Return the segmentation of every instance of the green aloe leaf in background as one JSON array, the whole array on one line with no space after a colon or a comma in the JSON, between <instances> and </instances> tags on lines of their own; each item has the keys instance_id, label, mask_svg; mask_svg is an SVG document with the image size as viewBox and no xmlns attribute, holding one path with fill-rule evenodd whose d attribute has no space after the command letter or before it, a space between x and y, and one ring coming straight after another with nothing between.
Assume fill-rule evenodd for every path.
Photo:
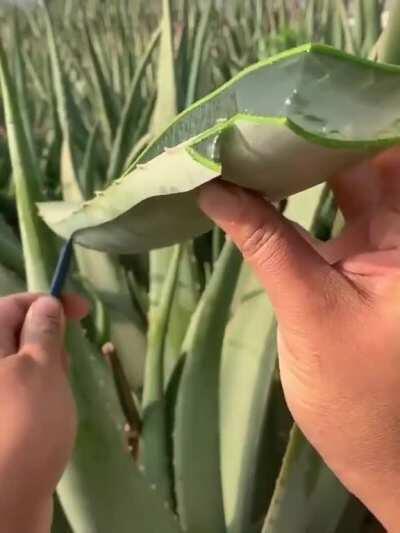
<instances>
[{"instance_id":1,"label":"green aloe leaf in background","mask_svg":"<svg viewBox=\"0 0 400 533\"><path fill-rule=\"evenodd\" d=\"M131 303L125 274L117 260L104 253L92 250L84 250L79 247L75 252L81 276L89 281L105 306L109 318L110 340L122 362L130 385L134 392L141 390L146 344L144 333L140 326L140 320ZM46 6L45 13L49 46L59 121L62 132L63 140L60 165L60 177L63 196L66 201L82 202L84 198L82 188L78 178L77 164L73 155L74 151L74 131L71 123L68 104L72 99L61 64L52 21L49 11Z\"/></svg>"}]
</instances>

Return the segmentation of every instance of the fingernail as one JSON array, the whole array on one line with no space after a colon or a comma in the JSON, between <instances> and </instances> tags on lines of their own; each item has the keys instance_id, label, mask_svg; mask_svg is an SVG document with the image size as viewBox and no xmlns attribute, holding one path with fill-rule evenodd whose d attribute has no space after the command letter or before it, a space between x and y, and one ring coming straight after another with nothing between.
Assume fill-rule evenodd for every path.
<instances>
[{"instance_id":1,"label":"fingernail","mask_svg":"<svg viewBox=\"0 0 400 533\"><path fill-rule=\"evenodd\" d=\"M234 218L240 210L242 202L240 188L225 182L218 181L214 181L210 182L200 188L198 194L198 202L201 209L212 219L227 220Z\"/></svg>"},{"instance_id":2,"label":"fingernail","mask_svg":"<svg viewBox=\"0 0 400 533\"><path fill-rule=\"evenodd\" d=\"M43 296L34 302L31 306L28 312L27 320L38 320L46 318L54 321L61 320L61 304L57 299L50 296Z\"/></svg>"}]
</instances>

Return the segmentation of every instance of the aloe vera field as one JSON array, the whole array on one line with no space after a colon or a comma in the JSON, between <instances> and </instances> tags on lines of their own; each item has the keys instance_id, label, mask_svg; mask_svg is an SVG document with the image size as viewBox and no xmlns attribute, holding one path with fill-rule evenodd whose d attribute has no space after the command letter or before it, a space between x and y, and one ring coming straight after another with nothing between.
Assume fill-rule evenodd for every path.
<instances>
[{"instance_id":1,"label":"aloe vera field","mask_svg":"<svg viewBox=\"0 0 400 533\"><path fill-rule=\"evenodd\" d=\"M270 300L234 245L197 209L196 188L222 175L234 183L264 193L290 218L324 241L340 232L344 222L325 179L347 166L400 142L399 104L400 48L396 37L400 18L400 2L375 0L47 0L24 2L0 3L0 296L28 290L48 292L62 244L73 237L73 258L66 289L81 293L91 302L90 316L68 328L67 348L71 356L70 377L78 411L79 427L74 453L56 493L53 533L368 533L382 531L367 510L346 490L294 424L284 399L277 361L276 322ZM374 103L385 97L388 103L384 111ZM265 168L275 169L268 180Z\"/></svg>"}]
</instances>

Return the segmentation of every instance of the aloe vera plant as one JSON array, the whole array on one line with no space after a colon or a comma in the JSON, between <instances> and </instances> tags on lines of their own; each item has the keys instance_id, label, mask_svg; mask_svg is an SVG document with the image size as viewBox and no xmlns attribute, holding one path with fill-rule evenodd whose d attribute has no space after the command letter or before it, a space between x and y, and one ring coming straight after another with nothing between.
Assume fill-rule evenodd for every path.
<instances>
[{"instance_id":1,"label":"aloe vera plant","mask_svg":"<svg viewBox=\"0 0 400 533\"><path fill-rule=\"evenodd\" d=\"M48 225L64 238L74 234L76 259L71 276L88 291L95 305L93 315L69 334L68 346L72 354L72 382L81 420L76 452L60 485L54 532L125 531L264 533L358 533L366 511L358 508L350 521L353 500L294 425L283 399L277 364L276 324L269 299L229 241L198 211L194 191L199 185L220 176L276 199L290 196L285 215L325 238L341 224L327 187L318 185L337 170L398 142L398 68L369 62L320 45L306 45L278 55L286 49L313 40L335 45L361 56L368 55L380 29L380 1L356 2L361 15L351 25L348 13L358 14L351 2L314 0L302 5L291 0L210 2L181 0L99 1L48 2L48 18L41 8L18 14L1 11L3 45L9 62L4 61L2 99L8 114L7 139L0 130L0 206L5 219L0 221L0 295L30 288L48 290L57 242L37 216L36 201ZM381 61L397 61L393 28L375 48ZM112 341L116 358L110 369L99 356L104 341ZM134 398L133 437L123 431ZM147 342L145 372L137 357L144 353ZM153 249L179 242L167 249ZM389 26L396 28L395 16Z\"/></svg>"},{"instance_id":2,"label":"aloe vera plant","mask_svg":"<svg viewBox=\"0 0 400 533\"><path fill-rule=\"evenodd\" d=\"M307 45L250 68L223 87L185 111L145 152L124 175L94 199L79 205L69 203L40 205L40 213L53 230L65 238L74 237L76 242L89 247L124 253L164 246L202 233L210 229L210 224L196 206L194 189L221 174L230 181L261 192L273 200L278 200L316 184L344 168L398 141L398 119L396 112L399 96L397 89L399 70L395 67L379 65L344 55L330 48L318 45ZM369 103L377 100L383 92L386 96L384 107L374 108L374 119L367 113Z\"/></svg>"}]
</instances>

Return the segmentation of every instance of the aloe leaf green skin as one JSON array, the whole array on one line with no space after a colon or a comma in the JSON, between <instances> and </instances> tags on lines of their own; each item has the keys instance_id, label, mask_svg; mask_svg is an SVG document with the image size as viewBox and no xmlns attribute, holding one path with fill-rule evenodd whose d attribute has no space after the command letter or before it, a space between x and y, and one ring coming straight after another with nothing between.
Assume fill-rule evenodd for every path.
<instances>
[{"instance_id":1,"label":"aloe leaf green skin","mask_svg":"<svg viewBox=\"0 0 400 533\"><path fill-rule=\"evenodd\" d=\"M127 171L125 175L92 200L79 205L66 203L50 203L39 205L41 214L54 231L66 239L74 234L76 242L85 246L121 253L131 253L164 246L201 234L210 228L210 223L197 208L194 189L223 173L225 179L256 190L275 200L305 189L322 181L343 168L400 141L400 91L399 86L400 68L359 59L327 46L309 44L274 57L247 69L231 81L181 114Z\"/></svg>"},{"instance_id":2,"label":"aloe leaf green skin","mask_svg":"<svg viewBox=\"0 0 400 533\"><path fill-rule=\"evenodd\" d=\"M278 532L283 533L291 533L295 530L301 533L334 533L349 501L350 495L336 477L322 461L318 454L306 440L298 428L294 426L280 474L278 478L274 496L271 502L263 528L262 533ZM296 509L295 514L292 509Z\"/></svg>"},{"instance_id":3,"label":"aloe leaf green skin","mask_svg":"<svg viewBox=\"0 0 400 533\"><path fill-rule=\"evenodd\" d=\"M185 361L178 391L175 409L174 448L174 468L178 513L184 530L193 533L222 533L225 529L219 446L220 433L219 418L219 379L220 359L225 329L229 316L231 303L241 266L241 257L239 252L231 242L226 242L210 279L190 322L182 347L182 351Z\"/></svg>"}]
</instances>

